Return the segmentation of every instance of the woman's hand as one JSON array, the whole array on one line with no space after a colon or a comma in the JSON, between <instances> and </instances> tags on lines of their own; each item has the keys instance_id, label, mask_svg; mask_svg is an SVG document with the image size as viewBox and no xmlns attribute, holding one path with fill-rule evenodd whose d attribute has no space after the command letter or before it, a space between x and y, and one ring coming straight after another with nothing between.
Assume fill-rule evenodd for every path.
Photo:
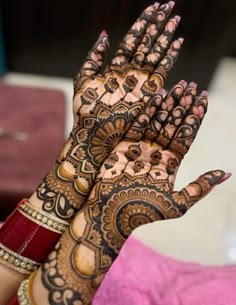
<instances>
[{"instance_id":1,"label":"woman's hand","mask_svg":"<svg viewBox=\"0 0 236 305\"><path fill-rule=\"evenodd\" d=\"M196 96L196 83L191 83L187 86L186 82L180 81L163 100L151 120L149 115L151 107L147 107L145 115L146 122L149 121L145 129L136 121L126 134L124 138L111 153L102 166L96 182L83 209L76 215L69 229L60 240L36 275L33 286L33 295L37 301L41 295L45 296L44 301L54 305L71 304L76 301L80 304L90 304L93 297L102 280L117 256L123 244L135 228L151 222L180 217L194 204L206 195L218 184L229 178L230 174L226 174L221 170L217 170L206 173L180 191L173 191L176 174L182 159L192 143L199 129L207 108L207 92L202 92L200 96Z\"/></svg>"},{"instance_id":2,"label":"woman's hand","mask_svg":"<svg viewBox=\"0 0 236 305\"><path fill-rule=\"evenodd\" d=\"M154 97L160 90L179 53L183 39L179 39L171 43L174 34L181 17L168 18L175 3L170 2L163 5L155 4L148 7L130 29L118 49L115 56L102 73L102 67L108 48L108 37L106 33L102 32L97 42L87 57L74 83L74 98L73 102L74 126L69 138L55 165L39 186L36 193L31 197L30 201L34 201L46 212L51 213L64 220L70 220L74 213L80 209L91 190L99 168L111 152L122 139L129 128L136 120L141 120L150 99Z\"/></svg>"}]
</instances>

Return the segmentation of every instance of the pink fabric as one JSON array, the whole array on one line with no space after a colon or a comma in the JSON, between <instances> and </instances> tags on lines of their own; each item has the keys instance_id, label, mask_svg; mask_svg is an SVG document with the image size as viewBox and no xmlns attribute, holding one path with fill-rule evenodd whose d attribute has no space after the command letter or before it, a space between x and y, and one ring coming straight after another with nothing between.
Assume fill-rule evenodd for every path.
<instances>
[{"instance_id":1,"label":"pink fabric","mask_svg":"<svg viewBox=\"0 0 236 305\"><path fill-rule=\"evenodd\" d=\"M236 305L236 266L224 266L220 267L204 266L198 264L183 262L161 255L144 245L139 241L131 237L124 246L119 256L104 280L93 301L93 305L171 305Z\"/></svg>"}]
</instances>

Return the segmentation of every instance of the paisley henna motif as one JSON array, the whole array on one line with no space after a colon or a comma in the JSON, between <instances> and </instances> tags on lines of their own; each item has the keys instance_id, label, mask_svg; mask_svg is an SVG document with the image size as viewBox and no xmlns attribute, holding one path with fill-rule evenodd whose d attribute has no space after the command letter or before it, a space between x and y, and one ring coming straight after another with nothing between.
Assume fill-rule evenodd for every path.
<instances>
[{"instance_id":1,"label":"paisley henna motif","mask_svg":"<svg viewBox=\"0 0 236 305\"><path fill-rule=\"evenodd\" d=\"M216 170L203 175L180 191L173 191L176 174L183 155L174 144L181 143L184 147L189 148L196 135L207 108L207 100L205 91L196 98L196 85L192 83L187 87L187 83L182 81L172 89L160 105L160 109L166 111L164 116L159 119L159 125L154 123L158 118L155 114L143 138L137 141L125 139L116 146L101 168L87 202L77 215L71 225L69 230L63 237L42 268L42 282L49 290L49 299L52 304L72 304L76 300L80 300L80 304L90 304L93 296L102 280L119 253L125 241L137 227L156 221L181 217L194 204L210 192L214 186L222 182L230 176L220 170ZM168 124L173 124L176 131L166 136L165 131ZM165 146L161 146L159 135L163 135L167 140ZM150 134L155 135L150 141ZM192 128L194 132L187 132ZM192 126L195 122L199 123Z\"/></svg>"},{"instance_id":2,"label":"paisley henna motif","mask_svg":"<svg viewBox=\"0 0 236 305\"><path fill-rule=\"evenodd\" d=\"M182 44L182 40L178 40L171 44L172 39L180 19L178 16L168 20L170 14L174 4L170 2L160 6L156 3L148 7L132 27L119 47L114 58L104 71L101 70L109 45L107 33L103 31L82 66L74 82L74 91L73 106L74 120L73 129L67 142L54 167L43 180L37 190L37 198L42 205L42 209L63 219L70 220L76 211L80 210L92 187L100 167L105 160L123 138L138 141L143 135L152 116L161 103L162 96L159 92L168 73L176 59ZM150 52L154 55L155 59L146 59ZM112 168L112 161L108 164L108 160L105 165ZM140 168L137 162L135 169L137 173Z\"/></svg>"}]
</instances>

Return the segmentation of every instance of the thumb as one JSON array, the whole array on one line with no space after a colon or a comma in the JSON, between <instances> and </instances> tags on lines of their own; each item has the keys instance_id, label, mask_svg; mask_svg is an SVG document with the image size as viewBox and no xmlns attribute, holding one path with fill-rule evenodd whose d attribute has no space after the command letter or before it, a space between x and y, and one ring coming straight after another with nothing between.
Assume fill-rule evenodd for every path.
<instances>
[{"instance_id":1,"label":"thumb","mask_svg":"<svg viewBox=\"0 0 236 305\"><path fill-rule=\"evenodd\" d=\"M175 192L171 195L176 203L185 206L187 210L190 208L197 202L203 198L209 193L210 193L215 186L222 183L228 179L231 175L231 173L225 173L224 171L220 170L213 170L215 171L210 171L202 175L196 180L192 182L189 184L179 192Z\"/></svg>"}]
</instances>

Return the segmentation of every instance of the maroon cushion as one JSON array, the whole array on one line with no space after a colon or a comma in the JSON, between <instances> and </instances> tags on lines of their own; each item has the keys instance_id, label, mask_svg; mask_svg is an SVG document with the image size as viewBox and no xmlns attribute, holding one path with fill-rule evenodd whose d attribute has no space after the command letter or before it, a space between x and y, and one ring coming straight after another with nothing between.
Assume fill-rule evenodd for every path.
<instances>
[{"instance_id":1,"label":"maroon cushion","mask_svg":"<svg viewBox=\"0 0 236 305\"><path fill-rule=\"evenodd\" d=\"M0 82L0 126L6 129L14 132L19 131L26 133L29 139L26 142L9 139L4 139L0 137L0 219L12 210L17 203L22 197L29 196L35 189L40 181L55 161L63 145L64 141L65 111L65 100L63 92L57 90L8 85Z\"/></svg>"}]
</instances>

